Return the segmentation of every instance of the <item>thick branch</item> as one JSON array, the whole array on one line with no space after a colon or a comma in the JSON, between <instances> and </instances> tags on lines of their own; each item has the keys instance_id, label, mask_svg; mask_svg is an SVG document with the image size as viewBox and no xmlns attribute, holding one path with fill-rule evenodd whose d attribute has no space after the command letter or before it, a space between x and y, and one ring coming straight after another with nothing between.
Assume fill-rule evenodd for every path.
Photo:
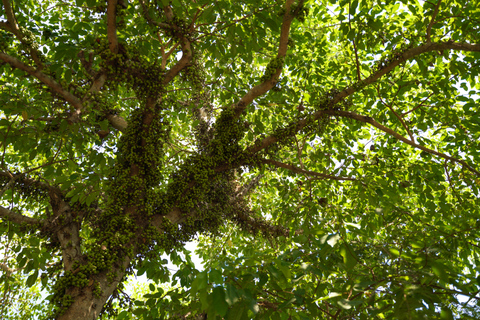
<instances>
[{"instance_id":1,"label":"thick branch","mask_svg":"<svg viewBox=\"0 0 480 320\"><path fill-rule=\"evenodd\" d=\"M440 43L429 43L410 49L399 55L393 60L364 80L359 82L352 86L346 88L334 96L329 102L328 106L332 107L339 102L366 86L375 82L384 75L391 71L398 65L407 60L426 52L446 50L473 51L480 52L480 44L457 43L451 42L442 42ZM319 119L327 114L330 115L339 115L339 111L325 110L317 110L312 116L307 119L301 119L291 123L288 125L293 126L292 135L314 121ZM247 153L252 155L260 151L277 142L278 138L273 135L271 135L249 147L245 150Z\"/></svg>"},{"instance_id":2,"label":"thick branch","mask_svg":"<svg viewBox=\"0 0 480 320\"><path fill-rule=\"evenodd\" d=\"M10 27L14 30L18 30L19 29L16 21L14 13L9 1L7 0L2 0L5 12L7 18L7 22Z\"/></svg>"},{"instance_id":3,"label":"thick branch","mask_svg":"<svg viewBox=\"0 0 480 320\"><path fill-rule=\"evenodd\" d=\"M93 286L88 286L80 290L76 287L71 287L70 291L66 291L74 298L72 303L65 312L56 318L58 320L85 319L97 319L107 300L113 293L124 276L131 261L131 257L125 256L123 261L109 270L104 271L92 277L92 280L100 286L101 292L100 297L93 293ZM109 273L114 275L112 280L108 275Z\"/></svg>"},{"instance_id":4,"label":"thick branch","mask_svg":"<svg viewBox=\"0 0 480 320\"><path fill-rule=\"evenodd\" d=\"M90 94L85 96L82 101L82 105L91 100L91 94L94 93L100 92L107 78L106 74L103 72L97 76L89 90ZM106 118L114 128L122 132L124 132L128 124L128 122L122 117L118 115L112 114L108 114L110 115L106 115ZM72 115L69 119L70 121L75 122L79 120L81 115L82 109L77 109Z\"/></svg>"},{"instance_id":5,"label":"thick branch","mask_svg":"<svg viewBox=\"0 0 480 320\"><path fill-rule=\"evenodd\" d=\"M19 60L13 57L6 54L0 52L0 60L2 60L14 67L24 71L36 78L61 96L77 110L81 110L83 107L81 101L75 96L66 90L58 83L54 80L43 73L25 64Z\"/></svg>"},{"instance_id":6,"label":"thick branch","mask_svg":"<svg viewBox=\"0 0 480 320\"><path fill-rule=\"evenodd\" d=\"M267 164L286 169L296 173L299 173L331 180L339 180L337 181L346 180L355 181L356 179L355 178L347 177L342 177L331 175L316 172L302 169L295 166L279 162L274 160L266 159L261 159L260 161L265 164Z\"/></svg>"},{"instance_id":7,"label":"thick branch","mask_svg":"<svg viewBox=\"0 0 480 320\"><path fill-rule=\"evenodd\" d=\"M366 86L375 82L380 78L391 71L402 63L426 52L447 50L470 51L480 52L480 44L459 43L451 42L441 42L437 43L427 43L410 49L402 53L398 53L395 58L380 69L364 80L344 89L330 100L330 105L332 106Z\"/></svg>"},{"instance_id":8,"label":"thick branch","mask_svg":"<svg viewBox=\"0 0 480 320\"><path fill-rule=\"evenodd\" d=\"M117 0L108 0L107 11L107 36L109 44L110 51L115 54L118 53L118 42L116 28L116 12Z\"/></svg>"},{"instance_id":9,"label":"thick branch","mask_svg":"<svg viewBox=\"0 0 480 320\"><path fill-rule=\"evenodd\" d=\"M126 129L128 125L128 123L123 117L116 115L107 115L106 117L107 119L114 128L122 132L124 132Z\"/></svg>"},{"instance_id":10,"label":"thick branch","mask_svg":"<svg viewBox=\"0 0 480 320\"><path fill-rule=\"evenodd\" d=\"M54 208L54 216L57 218L50 222L49 227L55 229L55 235L59 242L62 250L63 262L65 271L71 271L75 261L79 261L82 254L80 245L81 239L79 231L80 229L80 224L74 220L73 212L68 203L61 198L52 199L52 207ZM58 222L60 228L55 228ZM56 204L53 204L54 200Z\"/></svg>"},{"instance_id":11,"label":"thick branch","mask_svg":"<svg viewBox=\"0 0 480 320\"><path fill-rule=\"evenodd\" d=\"M235 113L237 117L239 116L254 99L266 93L275 86L278 80L284 66L278 68L274 74L268 79L252 88L236 103L235 108ZM285 4L285 12L281 29L277 58L284 58L286 55L288 47L288 41L290 30L291 24L295 16L291 11L291 6L294 2L294 0L287 0ZM299 1L297 8L301 8L303 4L303 1Z\"/></svg>"},{"instance_id":12,"label":"thick branch","mask_svg":"<svg viewBox=\"0 0 480 320\"><path fill-rule=\"evenodd\" d=\"M2 206L0 206L0 217L9 218L7 219L17 224L39 225L43 222L41 220L25 216L21 214L12 211Z\"/></svg>"},{"instance_id":13,"label":"thick branch","mask_svg":"<svg viewBox=\"0 0 480 320\"><path fill-rule=\"evenodd\" d=\"M1 29L12 32L12 29L10 25L6 22L4 22L0 21L0 29Z\"/></svg>"}]
</instances>

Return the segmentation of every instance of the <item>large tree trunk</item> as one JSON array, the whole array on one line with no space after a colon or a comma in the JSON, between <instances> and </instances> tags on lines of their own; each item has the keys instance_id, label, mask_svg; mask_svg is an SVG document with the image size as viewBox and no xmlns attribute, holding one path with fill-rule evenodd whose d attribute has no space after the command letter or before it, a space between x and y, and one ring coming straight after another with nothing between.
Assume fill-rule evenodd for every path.
<instances>
[{"instance_id":1,"label":"large tree trunk","mask_svg":"<svg viewBox=\"0 0 480 320\"><path fill-rule=\"evenodd\" d=\"M57 317L58 320L92 320L97 319L108 299L114 292L123 276L125 275L125 272L131 260L127 258L120 267L119 265L114 272L116 272L116 276L113 281L107 280L109 271L105 271L94 276L94 279L90 280L89 286L82 288L75 288L67 290L67 294L71 295L73 299L73 302L64 313ZM94 283L99 283L101 290L101 294L97 296L94 292Z\"/></svg>"}]
</instances>

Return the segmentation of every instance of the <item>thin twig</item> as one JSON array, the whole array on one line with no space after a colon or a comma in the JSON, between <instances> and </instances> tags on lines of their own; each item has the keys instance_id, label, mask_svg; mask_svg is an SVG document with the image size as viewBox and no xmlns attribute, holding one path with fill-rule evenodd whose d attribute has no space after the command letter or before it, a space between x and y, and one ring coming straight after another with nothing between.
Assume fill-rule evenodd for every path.
<instances>
[{"instance_id":1,"label":"thin twig","mask_svg":"<svg viewBox=\"0 0 480 320\"><path fill-rule=\"evenodd\" d=\"M441 3L442 0L439 0L436 5L431 20L428 25L427 27L426 36L427 43L430 43L431 41L431 31L432 27L435 22L435 19L439 11L439 7Z\"/></svg>"},{"instance_id":2,"label":"thin twig","mask_svg":"<svg viewBox=\"0 0 480 320\"><path fill-rule=\"evenodd\" d=\"M408 134L412 142L415 142L415 140L412 133L409 129L407 125L401 116L392 108L391 104L387 104L387 103L383 101L383 99L380 94L378 87L377 86L377 90L378 96L379 98L382 103L383 104L389 108L389 109L396 117L400 122ZM397 91L397 95L400 89L400 87Z\"/></svg>"},{"instance_id":3,"label":"thin twig","mask_svg":"<svg viewBox=\"0 0 480 320\"><path fill-rule=\"evenodd\" d=\"M423 104L435 93L433 92L431 93L421 102L415 107L412 109L408 111L401 114L402 118L403 117L408 114L425 105Z\"/></svg>"},{"instance_id":4,"label":"thin twig","mask_svg":"<svg viewBox=\"0 0 480 320\"><path fill-rule=\"evenodd\" d=\"M345 180L354 181L358 180L356 178L346 177L342 177L326 174L316 172L307 170L304 170L295 166L279 162L274 160L268 159L261 159L260 162L262 163L271 165L289 170L298 173L300 173L321 178L323 179L327 179L340 181Z\"/></svg>"},{"instance_id":5,"label":"thin twig","mask_svg":"<svg viewBox=\"0 0 480 320\"><path fill-rule=\"evenodd\" d=\"M463 160L455 158L445 154L428 148L418 144L404 137L395 131L375 121L372 117L360 115L353 112L343 111L325 110L324 113L331 115L335 115L350 118L359 121L371 124L371 125L380 130L393 136L399 140L415 148L419 149L428 153L433 154L445 159L461 164L470 171L480 177L480 172Z\"/></svg>"}]
</instances>

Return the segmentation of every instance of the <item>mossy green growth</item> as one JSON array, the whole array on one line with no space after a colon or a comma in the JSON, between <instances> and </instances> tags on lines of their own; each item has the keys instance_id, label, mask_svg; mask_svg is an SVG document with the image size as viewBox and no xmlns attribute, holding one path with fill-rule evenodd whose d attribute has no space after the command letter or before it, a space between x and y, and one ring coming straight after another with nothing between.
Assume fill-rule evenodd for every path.
<instances>
[{"instance_id":1,"label":"mossy green growth","mask_svg":"<svg viewBox=\"0 0 480 320\"><path fill-rule=\"evenodd\" d=\"M178 227L186 237L192 236L197 232L215 232L220 223L227 217L232 214L230 199L234 191L231 182L233 178L233 168L240 163L245 164L246 160L239 143L243 137L246 129L243 120L235 117L234 109L229 107L224 109L213 126L213 137L202 152L189 158L171 178L172 182L168 185L166 198L169 206L175 206L185 213L185 222ZM222 173L217 171L223 167Z\"/></svg>"},{"instance_id":2,"label":"mossy green growth","mask_svg":"<svg viewBox=\"0 0 480 320\"><path fill-rule=\"evenodd\" d=\"M156 193L146 192L159 185L162 180L161 169L164 155L163 146L169 135L170 125L163 119L161 106L157 105L153 110L143 110L139 109L133 112L127 128L118 145L117 163L112 173L112 177L109 183L109 200L104 211L90 216L90 223L94 226L92 238L97 242L86 244L84 260L83 264L77 263L58 280L54 287L53 301L61 311L66 307L65 292L70 287L86 287L95 274L102 272L108 272L108 281L113 281L116 276L114 270L126 257L135 258L137 232L149 225L151 217L161 201ZM150 243L157 234L145 233L145 242ZM101 290L98 286L94 288L94 294L101 295Z\"/></svg>"},{"instance_id":3,"label":"mossy green growth","mask_svg":"<svg viewBox=\"0 0 480 320\"><path fill-rule=\"evenodd\" d=\"M106 71L108 80L107 84L114 87L121 83L134 90L138 98L143 100L149 97L157 96L163 89L163 82L164 70L162 70L161 65L155 62L147 61L138 51L138 49L125 43L119 42L118 47L118 53L114 53L110 50L106 38L101 38L96 46L96 51L102 60L100 64L101 69Z\"/></svg>"},{"instance_id":4,"label":"mossy green growth","mask_svg":"<svg viewBox=\"0 0 480 320\"><path fill-rule=\"evenodd\" d=\"M309 8L304 5L306 4L296 5L298 4L293 4L290 8L292 14L294 14L296 19L301 22L303 23L308 15L309 12Z\"/></svg>"},{"instance_id":5,"label":"mossy green growth","mask_svg":"<svg viewBox=\"0 0 480 320\"><path fill-rule=\"evenodd\" d=\"M56 308L56 315L60 315L64 313L73 302L73 298L69 295L64 293L66 289L72 287L76 287L83 288L88 286L89 282L89 277L97 273L97 269L95 265L91 262L81 265L77 263L73 264L72 270L66 272L58 279L53 288L53 295L50 301L55 304Z\"/></svg>"},{"instance_id":6,"label":"mossy green growth","mask_svg":"<svg viewBox=\"0 0 480 320\"><path fill-rule=\"evenodd\" d=\"M276 57L270 61L265 70L264 75L259 79L263 82L264 82L272 78L272 77L277 71L277 70L282 68L284 64L285 58L283 57Z\"/></svg>"},{"instance_id":7,"label":"mossy green growth","mask_svg":"<svg viewBox=\"0 0 480 320\"><path fill-rule=\"evenodd\" d=\"M107 209L98 222L104 228L98 236L101 241L95 255L106 269L110 265L112 256L115 261L126 255L133 257L133 247L132 241L138 228L145 227L162 202L161 196L151 191L163 181L161 170L164 154L163 146L169 135L170 126L163 118L160 105L154 110L147 111L140 109L133 112L125 134L121 137L118 149L117 163L114 170L110 184L110 202ZM101 249L102 245L107 248L108 261Z\"/></svg>"}]
</instances>

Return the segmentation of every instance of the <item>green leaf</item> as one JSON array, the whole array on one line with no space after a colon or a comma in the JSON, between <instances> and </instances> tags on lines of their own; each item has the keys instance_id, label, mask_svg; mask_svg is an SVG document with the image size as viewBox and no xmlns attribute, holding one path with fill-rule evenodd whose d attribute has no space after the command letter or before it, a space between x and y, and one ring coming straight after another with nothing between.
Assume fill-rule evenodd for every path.
<instances>
[{"instance_id":1,"label":"green leaf","mask_svg":"<svg viewBox=\"0 0 480 320\"><path fill-rule=\"evenodd\" d=\"M238 301L239 298L237 290L232 284L228 283L226 284L225 299L225 300L230 306L234 304Z\"/></svg>"},{"instance_id":2,"label":"green leaf","mask_svg":"<svg viewBox=\"0 0 480 320\"><path fill-rule=\"evenodd\" d=\"M26 282L26 286L28 287L32 287L35 284L38 277L38 270L36 270L27 278Z\"/></svg>"},{"instance_id":3,"label":"green leaf","mask_svg":"<svg viewBox=\"0 0 480 320\"><path fill-rule=\"evenodd\" d=\"M246 319L246 315L248 311L246 309L244 305L240 304L236 304L233 308L229 309L227 315L227 320L239 320Z\"/></svg>"},{"instance_id":4,"label":"green leaf","mask_svg":"<svg viewBox=\"0 0 480 320\"><path fill-rule=\"evenodd\" d=\"M330 293L326 296L315 300L315 302L327 300L333 298L340 296L341 296L341 293L333 292Z\"/></svg>"},{"instance_id":5,"label":"green leaf","mask_svg":"<svg viewBox=\"0 0 480 320\"><path fill-rule=\"evenodd\" d=\"M332 235L328 235L326 239L329 239L325 241L328 243L331 247L334 247L336 243L337 243L340 238L340 235L338 234L334 234Z\"/></svg>"},{"instance_id":6,"label":"green leaf","mask_svg":"<svg viewBox=\"0 0 480 320\"><path fill-rule=\"evenodd\" d=\"M448 273L446 272L447 268L443 263L437 260L433 260L428 263L431 265L431 266L433 273L438 277L445 282L448 282Z\"/></svg>"},{"instance_id":7,"label":"green leaf","mask_svg":"<svg viewBox=\"0 0 480 320\"><path fill-rule=\"evenodd\" d=\"M348 310L354 307L358 306L362 304L362 301L360 300L355 300L339 299L337 302L339 306L343 309Z\"/></svg>"},{"instance_id":8,"label":"green leaf","mask_svg":"<svg viewBox=\"0 0 480 320\"><path fill-rule=\"evenodd\" d=\"M223 287L219 286L218 286L213 289L212 294L214 307L216 312L221 316L225 316L228 310L228 304L225 299L225 295Z\"/></svg>"},{"instance_id":9,"label":"green leaf","mask_svg":"<svg viewBox=\"0 0 480 320\"><path fill-rule=\"evenodd\" d=\"M340 249L340 253L344 260L344 262L348 270L354 268L358 262L357 259L358 259L353 250L350 246L345 243L345 244L342 245Z\"/></svg>"},{"instance_id":10,"label":"green leaf","mask_svg":"<svg viewBox=\"0 0 480 320\"><path fill-rule=\"evenodd\" d=\"M218 270L214 269L210 271L209 275L209 279L211 283L215 283L219 284L223 283L223 279L222 272Z\"/></svg>"}]
</instances>

